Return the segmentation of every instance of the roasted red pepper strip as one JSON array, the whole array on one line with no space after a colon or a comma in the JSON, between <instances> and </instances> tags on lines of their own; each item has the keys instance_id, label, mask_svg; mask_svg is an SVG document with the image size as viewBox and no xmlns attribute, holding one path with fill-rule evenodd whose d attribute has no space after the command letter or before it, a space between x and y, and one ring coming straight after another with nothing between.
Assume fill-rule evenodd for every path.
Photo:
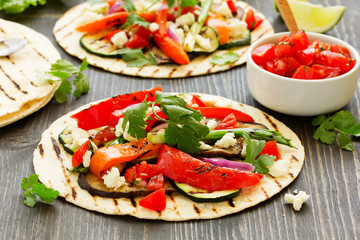
<instances>
[{"instance_id":1,"label":"roasted red pepper strip","mask_svg":"<svg viewBox=\"0 0 360 240\"><path fill-rule=\"evenodd\" d=\"M148 195L139 201L139 205L145 208L156 211L161 211L165 210L166 206L166 202L165 189L160 189Z\"/></svg>"},{"instance_id":2,"label":"roasted red pepper strip","mask_svg":"<svg viewBox=\"0 0 360 240\"><path fill-rule=\"evenodd\" d=\"M88 32L92 33L95 32L111 27L115 25L121 24L125 22L127 17L129 13L127 12L118 12L106 16L98 20L80 26L76 28L77 31L82 32Z\"/></svg>"},{"instance_id":3,"label":"roasted red pepper strip","mask_svg":"<svg viewBox=\"0 0 360 240\"><path fill-rule=\"evenodd\" d=\"M128 94L122 94L99 103L94 105L75 114L70 117L76 119L78 123L78 127L83 129L88 130L104 126L110 126L115 127L117 123L116 118L122 116L111 114L118 110L123 109L128 106L133 104L142 102L146 96L148 101L155 101L155 91L162 91L161 87L156 87L149 90L140 91Z\"/></svg>"},{"instance_id":4,"label":"roasted red pepper strip","mask_svg":"<svg viewBox=\"0 0 360 240\"><path fill-rule=\"evenodd\" d=\"M192 98L191 103L193 104L197 104L199 108L200 107L206 107L206 105L197 95L193 95Z\"/></svg>"},{"instance_id":5,"label":"roasted red pepper strip","mask_svg":"<svg viewBox=\"0 0 360 240\"><path fill-rule=\"evenodd\" d=\"M153 34L154 39L157 45L163 52L166 55L170 58L175 62L179 64L186 64L190 63L190 60L187 54L183 48L180 43L176 42L174 39L170 38L167 34L167 29L166 25L168 16L169 15L168 10L167 8L164 8L160 10L155 22L159 25L159 29Z\"/></svg>"},{"instance_id":6,"label":"roasted red pepper strip","mask_svg":"<svg viewBox=\"0 0 360 240\"><path fill-rule=\"evenodd\" d=\"M163 145L160 149L157 165L164 167L163 175L175 181L188 184L189 185L206 190L212 191L231 190L243 188L257 184L263 176L260 174L248 171L242 171L235 169L214 166L193 157L181 151L166 145Z\"/></svg>"},{"instance_id":7,"label":"roasted red pepper strip","mask_svg":"<svg viewBox=\"0 0 360 240\"><path fill-rule=\"evenodd\" d=\"M226 0L228 6L231 11L233 16L236 16L237 12L237 8L234 3L233 0Z\"/></svg>"},{"instance_id":8,"label":"roasted red pepper strip","mask_svg":"<svg viewBox=\"0 0 360 240\"><path fill-rule=\"evenodd\" d=\"M255 16L254 11L251 9L249 9L246 14L245 19L245 21L247 25L248 30L251 31L257 28L263 21L263 19L258 16Z\"/></svg>"},{"instance_id":9,"label":"roasted red pepper strip","mask_svg":"<svg viewBox=\"0 0 360 240\"><path fill-rule=\"evenodd\" d=\"M91 144L89 139L83 143L74 154L72 157L72 165L73 167L77 167L79 165L83 162L83 156L85 155L86 151L90 149Z\"/></svg>"},{"instance_id":10,"label":"roasted red pepper strip","mask_svg":"<svg viewBox=\"0 0 360 240\"><path fill-rule=\"evenodd\" d=\"M222 107L192 107L192 108L201 112L204 117L211 118L222 119L229 115L231 113L233 113L234 114L237 121L246 122L254 122L254 120L251 116L240 111L235 109Z\"/></svg>"}]
</instances>

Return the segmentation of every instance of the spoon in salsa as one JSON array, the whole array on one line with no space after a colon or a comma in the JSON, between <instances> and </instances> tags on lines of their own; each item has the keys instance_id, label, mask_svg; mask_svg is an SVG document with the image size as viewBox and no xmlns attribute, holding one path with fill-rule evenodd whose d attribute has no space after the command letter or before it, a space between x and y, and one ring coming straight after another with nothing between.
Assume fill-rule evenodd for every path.
<instances>
[{"instance_id":1,"label":"spoon in salsa","mask_svg":"<svg viewBox=\"0 0 360 240\"><path fill-rule=\"evenodd\" d=\"M296 22L293 14L289 5L288 0L275 0L278 7L281 15L287 27L291 34L293 34L300 30L299 29Z\"/></svg>"},{"instance_id":2,"label":"spoon in salsa","mask_svg":"<svg viewBox=\"0 0 360 240\"><path fill-rule=\"evenodd\" d=\"M2 57L10 55L10 54L19 50L26 46L27 42L24 38L9 38L0 41L0 57Z\"/></svg>"}]
</instances>

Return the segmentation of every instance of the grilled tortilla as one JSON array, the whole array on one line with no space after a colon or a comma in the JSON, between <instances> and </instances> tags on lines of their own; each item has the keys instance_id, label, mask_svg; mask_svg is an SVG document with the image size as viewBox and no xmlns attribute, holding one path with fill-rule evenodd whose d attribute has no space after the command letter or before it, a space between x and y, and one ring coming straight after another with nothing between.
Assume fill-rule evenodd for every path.
<instances>
[{"instance_id":1,"label":"grilled tortilla","mask_svg":"<svg viewBox=\"0 0 360 240\"><path fill-rule=\"evenodd\" d=\"M75 56L81 59L87 58L87 60L91 65L99 67L111 72L128 75L152 78L175 78L202 75L223 71L242 64L246 62L246 53L248 49L248 46L232 48L231 51L237 53L240 57L236 62L224 65L215 65L210 62L211 56L216 55L221 55L229 51L229 50L218 50L211 54L198 56L186 65L166 64L154 66L145 66L140 68L136 67L128 67L126 62L116 58L105 58L94 55L88 53L80 46L79 41L84 34L75 30L78 24L76 20L80 18L84 10L89 7L89 3L83 3L74 7L64 14L56 23L53 32L57 41L61 47L71 55ZM264 21L260 26L251 32L251 41L253 42L262 37L274 33L273 27L263 14L253 8L256 15L260 16ZM246 2L238 1L242 8L246 11L251 8Z\"/></svg>"},{"instance_id":2,"label":"grilled tortilla","mask_svg":"<svg viewBox=\"0 0 360 240\"><path fill-rule=\"evenodd\" d=\"M40 86L36 78L38 71L46 71L50 70L51 64L60 59L60 55L50 41L43 35L23 25L0 19L0 39L21 37L27 40L28 44L22 49L5 57L0 57L0 127L7 125L24 117L36 111L49 102L58 86L58 84L48 84L45 86Z\"/></svg>"},{"instance_id":3,"label":"grilled tortilla","mask_svg":"<svg viewBox=\"0 0 360 240\"><path fill-rule=\"evenodd\" d=\"M194 219L211 219L239 212L245 209L256 205L268 199L279 192L296 178L300 172L304 161L304 149L297 135L281 122L256 108L227 99L221 97L206 95L212 99L220 101L222 103L242 111L252 116L255 121L264 125L271 130L276 130L286 137L292 139L292 143L297 149L278 144L282 160L289 161L289 167L287 173L278 177L274 177L268 174L263 177L259 184L242 189L239 195L231 200L215 203L196 203L177 192L168 192L167 197L166 210L159 212L148 210L138 205L143 196L127 198L122 197L116 198L109 198L93 195L79 186L78 179L78 173L70 173L67 169L72 168L71 158L73 156L66 152L58 140L58 135L66 126L77 126L77 121L70 116L90 106L91 104L86 105L69 113L55 121L43 134L40 142L34 152L33 162L35 171L39 176L40 181L48 187L54 188L60 192L60 196L65 198L65 200L86 209L112 215L129 215L145 219L154 219L170 221L180 221ZM198 95L205 96L203 93Z\"/></svg>"}]
</instances>

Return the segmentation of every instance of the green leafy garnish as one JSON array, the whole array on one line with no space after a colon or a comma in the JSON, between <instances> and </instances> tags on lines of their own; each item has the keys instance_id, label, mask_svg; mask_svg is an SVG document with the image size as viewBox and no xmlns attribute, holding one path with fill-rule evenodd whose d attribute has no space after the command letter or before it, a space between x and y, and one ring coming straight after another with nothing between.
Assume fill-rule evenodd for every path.
<instances>
[{"instance_id":1,"label":"green leafy garnish","mask_svg":"<svg viewBox=\"0 0 360 240\"><path fill-rule=\"evenodd\" d=\"M133 49L127 48L123 48L123 49L118 50L118 53L122 55L122 59L126 62L127 62L127 66L132 67L141 67L147 65L156 65L156 61L152 53L151 55L150 53L149 58L146 57L140 48Z\"/></svg>"},{"instance_id":2,"label":"green leafy garnish","mask_svg":"<svg viewBox=\"0 0 360 240\"><path fill-rule=\"evenodd\" d=\"M72 92L72 84L74 85L76 89L73 93L74 97L79 97L83 94L89 92L89 79L82 72L87 69L88 64L86 59L82 62L80 68L76 67L70 62L66 60L61 59L56 61L56 63L52 64L49 72L41 73L38 76L42 81L54 83L61 81L59 88L56 90L55 95L56 100L60 103L66 102L68 94L69 96ZM73 83L71 84L69 78L74 77Z\"/></svg>"},{"instance_id":3,"label":"green leafy garnish","mask_svg":"<svg viewBox=\"0 0 360 240\"><path fill-rule=\"evenodd\" d=\"M128 110L123 113L124 120L122 126L122 128L125 130L128 123L129 125L128 133L132 136L138 139L145 138L146 136L145 128L147 123L144 119L145 119L146 115L146 111L148 110L149 105L144 101L142 103L128 111Z\"/></svg>"},{"instance_id":4,"label":"green leafy garnish","mask_svg":"<svg viewBox=\"0 0 360 240\"><path fill-rule=\"evenodd\" d=\"M360 123L357 123L357 121L351 112L342 110L332 115L320 115L313 119L312 124L314 126L318 126L313 136L314 140L319 140L323 143L329 144L333 144L336 139L338 143L341 148L350 151L354 151L354 145L350 137L351 136L360 137Z\"/></svg>"},{"instance_id":5,"label":"green leafy garnish","mask_svg":"<svg viewBox=\"0 0 360 240\"><path fill-rule=\"evenodd\" d=\"M159 103L163 112L168 118L168 120L157 117L160 120L168 123L168 126L165 131L165 140L168 145L175 146L180 150L191 154L199 151L200 144L200 140L206 137L209 132L209 128L199 122L202 118L202 114L199 112L188 107L183 99L174 95L169 95L162 92L155 92L155 101L153 105L153 113L154 111L154 104ZM130 125L128 133L133 137L138 138L142 138L146 136L145 128L146 124L144 120L149 105L144 102L135 108L129 109L124 112L124 116L123 129L128 122Z\"/></svg>"},{"instance_id":6,"label":"green leafy garnish","mask_svg":"<svg viewBox=\"0 0 360 240\"><path fill-rule=\"evenodd\" d=\"M244 136L246 143L246 157L244 161L244 162L252 164L255 167L254 172L256 172L260 174L265 174L269 172L269 166L273 165L274 161L276 157L271 155L265 154L259 155L263 149L265 145L265 141L261 140L251 140L248 134L244 134Z\"/></svg>"},{"instance_id":7,"label":"green leafy garnish","mask_svg":"<svg viewBox=\"0 0 360 240\"><path fill-rule=\"evenodd\" d=\"M38 175L36 174L32 174L27 178L25 177L22 179L21 186L25 191L23 194L25 198L24 203L26 205L30 207L34 207L36 204L36 195L38 195L42 201L49 204L53 202L53 200L57 198L59 196L59 192L54 190L50 188L46 188L46 186L38 181Z\"/></svg>"},{"instance_id":8,"label":"green leafy garnish","mask_svg":"<svg viewBox=\"0 0 360 240\"><path fill-rule=\"evenodd\" d=\"M210 62L217 65L222 65L229 64L235 62L239 59L240 56L236 53L232 52L234 51L230 51L220 56L216 55L212 56Z\"/></svg>"},{"instance_id":9,"label":"green leafy garnish","mask_svg":"<svg viewBox=\"0 0 360 240\"><path fill-rule=\"evenodd\" d=\"M132 12L136 11L136 8L132 1L133 0L123 0L124 3L122 5L127 12Z\"/></svg>"},{"instance_id":10,"label":"green leafy garnish","mask_svg":"<svg viewBox=\"0 0 360 240\"><path fill-rule=\"evenodd\" d=\"M35 6L35 7L39 5L44 5L46 2L46 0L1 0L0 3L0 10L2 10L6 12L7 13L13 14L17 14L22 12L31 6Z\"/></svg>"},{"instance_id":11,"label":"green leafy garnish","mask_svg":"<svg viewBox=\"0 0 360 240\"><path fill-rule=\"evenodd\" d=\"M127 17L126 21L122 26L121 24L121 29L125 29L135 25L141 26L145 28L148 28L150 24L149 22L148 22L144 19L138 15L133 12L131 12Z\"/></svg>"}]
</instances>

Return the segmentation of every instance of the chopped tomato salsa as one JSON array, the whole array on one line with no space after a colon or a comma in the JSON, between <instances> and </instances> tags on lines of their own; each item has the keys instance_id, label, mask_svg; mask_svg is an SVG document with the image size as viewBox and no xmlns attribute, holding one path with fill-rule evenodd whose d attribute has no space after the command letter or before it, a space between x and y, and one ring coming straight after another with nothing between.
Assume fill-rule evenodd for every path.
<instances>
[{"instance_id":1,"label":"chopped tomato salsa","mask_svg":"<svg viewBox=\"0 0 360 240\"><path fill-rule=\"evenodd\" d=\"M252 58L255 63L262 68L268 71L281 76L299 79L321 79L335 77L344 74L352 69L356 63L356 59L352 59L349 51L346 47L333 44L324 43L317 39L311 42L304 31L300 31L290 36L285 35L279 40L277 44L267 44L257 47L252 53Z\"/></svg>"}]
</instances>

